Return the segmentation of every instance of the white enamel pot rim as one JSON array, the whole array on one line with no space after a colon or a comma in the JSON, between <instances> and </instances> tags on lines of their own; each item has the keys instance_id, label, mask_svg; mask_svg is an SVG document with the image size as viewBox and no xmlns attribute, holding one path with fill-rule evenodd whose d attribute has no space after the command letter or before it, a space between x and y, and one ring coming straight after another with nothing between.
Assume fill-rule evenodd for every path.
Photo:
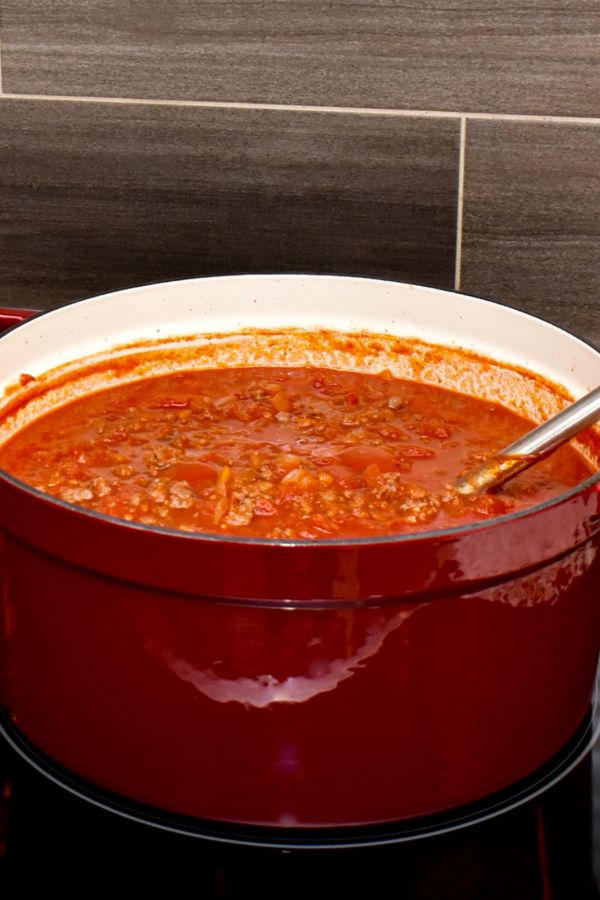
<instances>
[{"instance_id":1,"label":"white enamel pot rim","mask_svg":"<svg viewBox=\"0 0 600 900\"><path fill-rule=\"evenodd\" d=\"M230 333L243 329L329 329L340 332L367 332L410 338L470 351L495 361L527 370L563 387L575 400L600 383L600 352L568 332L524 312L491 301L435 288L375 279L330 275L268 275L213 276L152 284L107 293L47 311L9 330L0 339L0 395L24 372L37 375L82 358L108 352L113 347L149 340L166 340L187 334ZM562 496L519 513L498 517L494 523L536 512L588 488L600 480L600 472ZM190 539L268 543L286 543L225 536L197 534ZM447 533L489 527L490 521L443 530ZM343 543L402 540L397 536L390 538L363 538ZM408 540L422 538L437 532L422 532L404 537ZM126 527L167 531L133 523L122 523ZM3 477L23 486L2 472Z\"/></svg>"}]
</instances>

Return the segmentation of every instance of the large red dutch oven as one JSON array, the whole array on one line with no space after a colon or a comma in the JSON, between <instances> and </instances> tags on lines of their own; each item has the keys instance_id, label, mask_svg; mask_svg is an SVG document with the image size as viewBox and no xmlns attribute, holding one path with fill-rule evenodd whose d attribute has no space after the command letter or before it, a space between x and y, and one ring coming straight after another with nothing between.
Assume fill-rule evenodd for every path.
<instances>
[{"instance_id":1,"label":"large red dutch oven","mask_svg":"<svg viewBox=\"0 0 600 900\"><path fill-rule=\"evenodd\" d=\"M600 644L600 495L598 474L552 502L484 523L400 537L288 542L181 533L111 519L47 497L0 472L3 594L1 700L16 730L61 766L107 790L154 807L205 819L279 827L361 825L418 817L475 801L528 775L567 743L589 710ZM149 337L164 341L181 334L232 332L239 328L324 327L406 335L470 350L535 371L577 397L600 383L600 353L548 323L498 305L441 291L372 280L313 276L240 276L202 279L132 289L77 303L31 319L0 338L0 388L14 383L23 372L36 376L76 359Z\"/></svg>"}]
</instances>

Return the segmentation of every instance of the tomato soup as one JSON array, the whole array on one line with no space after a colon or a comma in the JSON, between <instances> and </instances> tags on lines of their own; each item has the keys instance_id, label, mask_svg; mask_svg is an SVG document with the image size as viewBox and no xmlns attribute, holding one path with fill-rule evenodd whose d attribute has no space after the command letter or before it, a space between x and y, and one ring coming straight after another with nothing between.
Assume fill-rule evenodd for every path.
<instances>
[{"instance_id":1,"label":"tomato soup","mask_svg":"<svg viewBox=\"0 0 600 900\"><path fill-rule=\"evenodd\" d=\"M493 493L464 498L450 490L455 478L515 440L535 424L498 404L434 385L390 376L312 367L299 368L246 366L174 372L112 387L76 399L36 419L8 440L0 450L0 465L13 476L59 499L122 519L183 530L288 540L380 536L449 527L494 517L550 499L591 476L591 466L575 448L569 445Z\"/></svg>"}]
</instances>

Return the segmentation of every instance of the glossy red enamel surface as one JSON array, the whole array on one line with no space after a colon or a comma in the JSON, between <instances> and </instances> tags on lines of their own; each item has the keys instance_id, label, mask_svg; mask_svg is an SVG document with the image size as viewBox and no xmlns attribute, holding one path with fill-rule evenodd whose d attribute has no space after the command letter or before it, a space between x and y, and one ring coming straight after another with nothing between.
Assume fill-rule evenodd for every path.
<instances>
[{"instance_id":1,"label":"glossy red enamel surface","mask_svg":"<svg viewBox=\"0 0 600 900\"><path fill-rule=\"evenodd\" d=\"M3 677L5 702L22 731L59 762L104 787L156 806L203 817L264 824L333 825L380 821L424 814L477 799L527 774L561 747L577 726L588 706L598 647L597 585L600 572L598 550L589 542L562 559L527 575L468 594L338 609L245 607L136 587L64 564L8 537L5 547L5 614L8 625Z\"/></svg>"}]
</instances>

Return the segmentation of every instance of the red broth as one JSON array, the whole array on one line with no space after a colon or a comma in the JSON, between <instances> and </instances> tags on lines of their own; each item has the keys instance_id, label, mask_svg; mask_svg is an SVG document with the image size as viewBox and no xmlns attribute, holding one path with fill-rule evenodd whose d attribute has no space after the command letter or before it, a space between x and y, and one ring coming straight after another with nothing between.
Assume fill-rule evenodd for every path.
<instances>
[{"instance_id":1,"label":"red broth","mask_svg":"<svg viewBox=\"0 0 600 900\"><path fill-rule=\"evenodd\" d=\"M543 502L587 479L593 470L576 448L566 447L492 494L463 499L447 489L454 479L531 428L534 424L502 406L432 385L381 375L317 368L241 367L178 372L112 387L77 399L38 418L15 434L0 450L0 465L9 473L40 490L71 503L126 520L190 531L281 539L315 539L400 534L479 521Z\"/></svg>"}]
</instances>

